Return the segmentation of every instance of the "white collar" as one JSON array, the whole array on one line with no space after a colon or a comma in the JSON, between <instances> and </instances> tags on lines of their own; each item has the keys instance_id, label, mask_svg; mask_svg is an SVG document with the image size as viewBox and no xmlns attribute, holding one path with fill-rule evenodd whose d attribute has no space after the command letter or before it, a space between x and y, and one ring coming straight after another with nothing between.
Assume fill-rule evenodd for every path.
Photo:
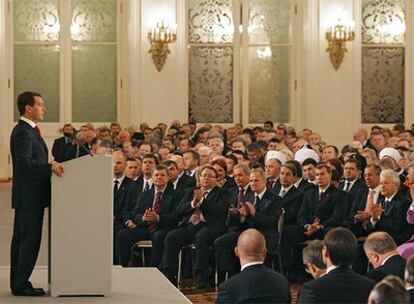
<instances>
[{"instance_id":1,"label":"white collar","mask_svg":"<svg viewBox=\"0 0 414 304\"><path fill-rule=\"evenodd\" d=\"M299 186L299 185L303 179L304 178L300 178L295 184L294 182L294 185L297 189Z\"/></svg>"},{"instance_id":2,"label":"white collar","mask_svg":"<svg viewBox=\"0 0 414 304\"><path fill-rule=\"evenodd\" d=\"M286 194L293 186L294 188L294 184L293 184L288 187L287 188L281 187L281 191L283 191L284 190Z\"/></svg>"},{"instance_id":3,"label":"white collar","mask_svg":"<svg viewBox=\"0 0 414 304\"><path fill-rule=\"evenodd\" d=\"M35 128L36 127L36 123L27 118L23 116L22 117L21 115L20 120L24 121L29 124L32 128Z\"/></svg>"},{"instance_id":4,"label":"white collar","mask_svg":"<svg viewBox=\"0 0 414 304\"><path fill-rule=\"evenodd\" d=\"M414 286L408 286L410 287L406 287L406 289L407 291L412 290L414 289Z\"/></svg>"},{"instance_id":5,"label":"white collar","mask_svg":"<svg viewBox=\"0 0 414 304\"><path fill-rule=\"evenodd\" d=\"M393 254L389 256L382 261L381 266L382 266L391 258L397 255L398 255L398 253L394 253L396 254Z\"/></svg>"},{"instance_id":6,"label":"white collar","mask_svg":"<svg viewBox=\"0 0 414 304\"><path fill-rule=\"evenodd\" d=\"M327 192L326 191L330 186L329 184L328 186L323 189L322 190L319 186L318 188L319 190L319 194L323 193Z\"/></svg>"},{"instance_id":7,"label":"white collar","mask_svg":"<svg viewBox=\"0 0 414 304\"><path fill-rule=\"evenodd\" d=\"M114 178L114 182L117 181L119 182L118 188L119 188L123 181L125 177L125 173L122 177L118 178Z\"/></svg>"},{"instance_id":8,"label":"white collar","mask_svg":"<svg viewBox=\"0 0 414 304\"><path fill-rule=\"evenodd\" d=\"M253 262L245 264L241 267L241 271L242 271L246 268L250 266L259 265L263 265L263 262L261 261L255 261L257 262Z\"/></svg>"},{"instance_id":9,"label":"white collar","mask_svg":"<svg viewBox=\"0 0 414 304\"><path fill-rule=\"evenodd\" d=\"M255 196L258 196L260 200L261 198L262 200L262 198L264 195L267 189L265 187L264 191L263 191L260 193L259 194L255 193Z\"/></svg>"},{"instance_id":10,"label":"white collar","mask_svg":"<svg viewBox=\"0 0 414 304\"><path fill-rule=\"evenodd\" d=\"M385 196L385 200L387 201L390 201L391 202L394 197L397 193L396 191L391 197L387 198Z\"/></svg>"},{"instance_id":11,"label":"white collar","mask_svg":"<svg viewBox=\"0 0 414 304\"><path fill-rule=\"evenodd\" d=\"M331 266L326 269L326 273L324 274L327 274L333 270L339 267L337 266L333 265Z\"/></svg>"}]
</instances>

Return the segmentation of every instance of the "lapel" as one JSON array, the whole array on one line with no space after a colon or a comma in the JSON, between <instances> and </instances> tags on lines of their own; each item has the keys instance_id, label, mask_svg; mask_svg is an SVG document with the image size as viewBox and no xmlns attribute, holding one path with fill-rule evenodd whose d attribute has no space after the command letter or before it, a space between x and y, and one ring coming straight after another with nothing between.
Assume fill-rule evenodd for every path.
<instances>
[{"instance_id":1,"label":"lapel","mask_svg":"<svg viewBox=\"0 0 414 304\"><path fill-rule=\"evenodd\" d=\"M392 211L395 207L397 199L396 199L398 194L399 193L397 193L390 202L389 202L387 207L385 208L384 213L386 216L390 215ZM384 200L385 202L385 199Z\"/></svg>"},{"instance_id":2,"label":"lapel","mask_svg":"<svg viewBox=\"0 0 414 304\"><path fill-rule=\"evenodd\" d=\"M161 198L160 207L159 212L157 213L161 214L164 210L165 209L171 204L172 197L171 196L167 190L168 189L166 189L163 194Z\"/></svg>"}]
</instances>

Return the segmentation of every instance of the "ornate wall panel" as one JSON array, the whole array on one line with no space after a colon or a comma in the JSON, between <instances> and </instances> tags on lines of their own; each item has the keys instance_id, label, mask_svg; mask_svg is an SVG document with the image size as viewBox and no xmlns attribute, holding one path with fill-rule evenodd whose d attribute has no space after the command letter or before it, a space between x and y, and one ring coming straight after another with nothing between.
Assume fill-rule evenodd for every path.
<instances>
[{"instance_id":1,"label":"ornate wall panel","mask_svg":"<svg viewBox=\"0 0 414 304\"><path fill-rule=\"evenodd\" d=\"M231 43L233 40L234 25L233 24L233 9L232 0L190 0L189 3L188 19L189 27L189 43Z\"/></svg>"},{"instance_id":2,"label":"ornate wall panel","mask_svg":"<svg viewBox=\"0 0 414 304\"><path fill-rule=\"evenodd\" d=\"M249 0L249 35L250 43L289 43L290 39L291 15L291 0Z\"/></svg>"},{"instance_id":3,"label":"ornate wall panel","mask_svg":"<svg viewBox=\"0 0 414 304\"><path fill-rule=\"evenodd\" d=\"M380 43L384 44L397 43L404 43L403 29L405 29L405 0L362 0L362 40L363 44L376 44Z\"/></svg>"},{"instance_id":4,"label":"ornate wall panel","mask_svg":"<svg viewBox=\"0 0 414 304\"><path fill-rule=\"evenodd\" d=\"M234 120L232 116L233 110L233 49L230 47L191 47L190 52L189 93L190 97L189 112L190 120L199 123L209 122L222 123L230 123Z\"/></svg>"},{"instance_id":5,"label":"ornate wall panel","mask_svg":"<svg viewBox=\"0 0 414 304\"><path fill-rule=\"evenodd\" d=\"M14 50L14 101L16 101L18 96L21 92L29 90L39 92L43 97L46 108L46 115L43 117L45 122L59 122L59 48L55 46L19 45L15 45ZM16 122L20 116L15 106L15 113L14 117Z\"/></svg>"},{"instance_id":6,"label":"ornate wall panel","mask_svg":"<svg viewBox=\"0 0 414 304\"><path fill-rule=\"evenodd\" d=\"M400 123L404 122L404 48L363 48L362 55L362 123Z\"/></svg>"},{"instance_id":7,"label":"ornate wall panel","mask_svg":"<svg viewBox=\"0 0 414 304\"><path fill-rule=\"evenodd\" d=\"M58 8L59 4L58 0L13 0L14 36L14 41L57 41L59 38L60 25L59 18L59 12Z\"/></svg>"},{"instance_id":8,"label":"ornate wall panel","mask_svg":"<svg viewBox=\"0 0 414 304\"><path fill-rule=\"evenodd\" d=\"M106 41L104 42L112 41L112 42L116 41L117 19L116 0L73 0L72 5L72 15L71 36L73 41Z\"/></svg>"},{"instance_id":9,"label":"ornate wall panel","mask_svg":"<svg viewBox=\"0 0 414 304\"><path fill-rule=\"evenodd\" d=\"M72 60L73 71L72 72L72 120L75 122L96 122L115 121L117 118L117 100L116 81L117 77L116 58L116 46L107 46L103 45L95 46L78 45L73 47Z\"/></svg>"},{"instance_id":10,"label":"ornate wall panel","mask_svg":"<svg viewBox=\"0 0 414 304\"><path fill-rule=\"evenodd\" d=\"M289 97L290 89L289 85L290 81L289 60L290 55L288 47L271 48L272 52L272 56L267 59L261 59L257 57L256 51L261 48L255 47L251 47L249 51L249 122L254 123L262 123L267 120L278 122L288 122L289 118Z\"/></svg>"}]
</instances>

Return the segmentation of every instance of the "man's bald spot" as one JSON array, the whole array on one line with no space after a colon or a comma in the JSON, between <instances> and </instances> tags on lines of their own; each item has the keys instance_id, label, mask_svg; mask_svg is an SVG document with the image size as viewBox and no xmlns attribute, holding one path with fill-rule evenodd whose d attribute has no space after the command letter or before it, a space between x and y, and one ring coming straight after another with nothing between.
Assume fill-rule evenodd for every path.
<instances>
[{"instance_id":1,"label":"man's bald spot","mask_svg":"<svg viewBox=\"0 0 414 304\"><path fill-rule=\"evenodd\" d=\"M239 236L237 245L238 249L240 255L250 257L256 257L260 258L262 255L266 245L265 239L262 233L255 229L247 229Z\"/></svg>"}]
</instances>

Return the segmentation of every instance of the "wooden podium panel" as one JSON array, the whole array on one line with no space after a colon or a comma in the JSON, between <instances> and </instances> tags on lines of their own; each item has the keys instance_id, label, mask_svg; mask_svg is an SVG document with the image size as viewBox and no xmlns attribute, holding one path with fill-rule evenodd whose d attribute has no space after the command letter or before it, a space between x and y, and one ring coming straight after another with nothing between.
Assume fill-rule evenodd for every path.
<instances>
[{"instance_id":1,"label":"wooden podium panel","mask_svg":"<svg viewBox=\"0 0 414 304\"><path fill-rule=\"evenodd\" d=\"M113 215L113 195L112 191L113 177L113 162L111 156L89 156L89 155L63 163L64 173L63 177L52 176L52 200L50 213L49 272L49 280L51 296L98 295L109 296L111 291Z\"/></svg>"}]
</instances>

